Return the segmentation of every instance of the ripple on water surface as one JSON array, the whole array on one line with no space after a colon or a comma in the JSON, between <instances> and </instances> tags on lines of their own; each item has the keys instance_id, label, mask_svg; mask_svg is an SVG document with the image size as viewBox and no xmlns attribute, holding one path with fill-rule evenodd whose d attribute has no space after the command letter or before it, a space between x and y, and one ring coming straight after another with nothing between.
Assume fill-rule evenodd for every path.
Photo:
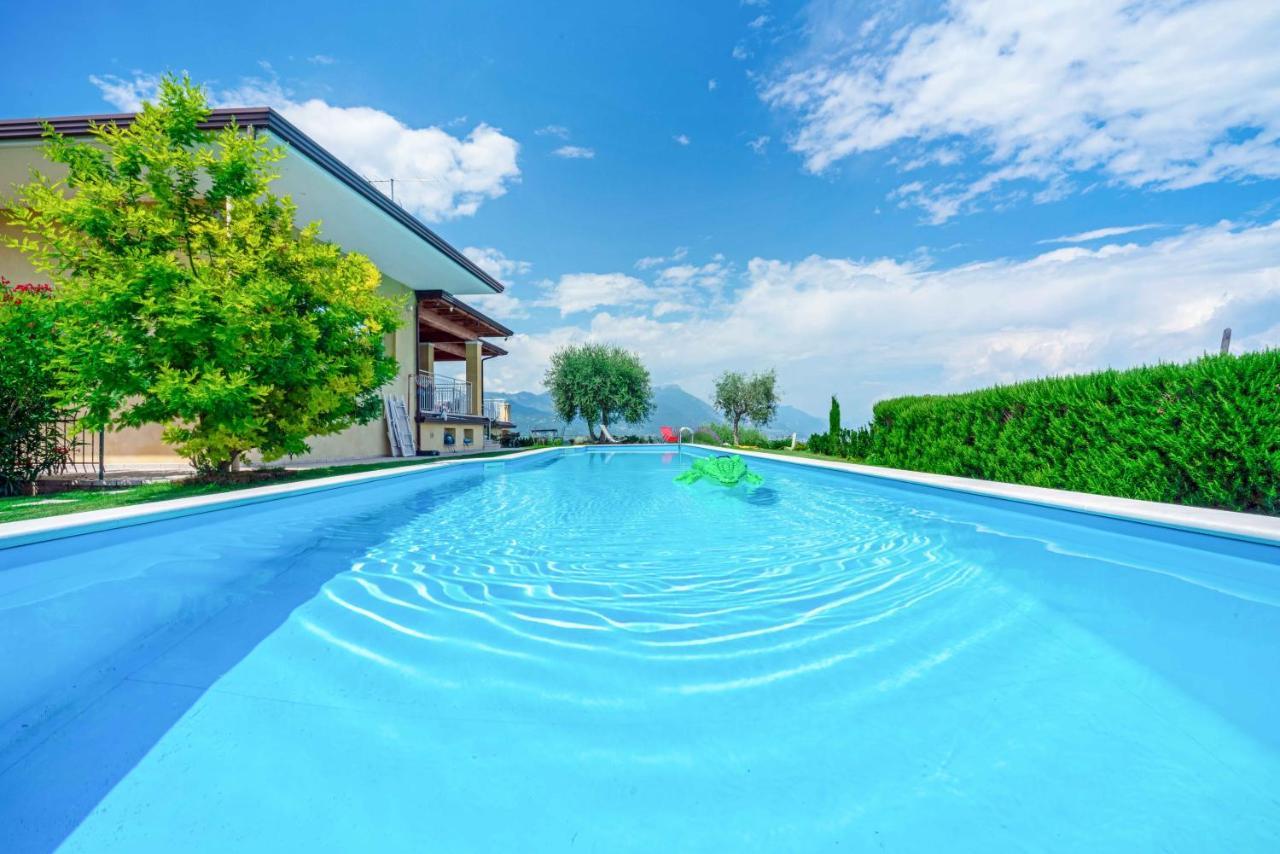
<instances>
[{"instance_id":1,"label":"ripple on water surface","mask_svg":"<svg viewBox=\"0 0 1280 854\"><path fill-rule=\"evenodd\" d=\"M216 761L228 739L263 755L256 779L234 768L222 782L278 789L290 761L318 763L316 791L334 793L332 757L343 756L343 802L307 824L357 847L416 850L421 838L403 816L430 810L430 837L440 849L491 850L810 850L835 846L897 850L1254 850L1277 836L1280 769L1274 720L1266 714L1279 678L1275 576L1244 560L835 475L761 463L766 484L755 489L673 483L689 460L677 454L587 452L537 462L475 467L447 482L423 476L421 492L337 524L325 536L342 538L337 574L226 674L197 710L113 797L122 816L165 786L167 765ZM273 715L236 716L246 696L288 701ZM1223 826L1226 806L1255 820ZM379 823L367 819L390 805L407 810ZM249 791L245 804L271 803Z\"/></svg>"}]
</instances>

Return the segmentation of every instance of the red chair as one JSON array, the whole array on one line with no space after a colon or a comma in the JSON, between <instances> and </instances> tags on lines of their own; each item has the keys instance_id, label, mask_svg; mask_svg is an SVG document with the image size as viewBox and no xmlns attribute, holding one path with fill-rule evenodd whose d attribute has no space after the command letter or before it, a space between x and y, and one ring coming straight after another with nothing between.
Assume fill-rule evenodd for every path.
<instances>
[{"instance_id":1,"label":"red chair","mask_svg":"<svg viewBox=\"0 0 1280 854\"><path fill-rule=\"evenodd\" d=\"M677 443L679 439L678 435L673 432L670 426L662 426L660 430L663 440L668 443Z\"/></svg>"}]
</instances>

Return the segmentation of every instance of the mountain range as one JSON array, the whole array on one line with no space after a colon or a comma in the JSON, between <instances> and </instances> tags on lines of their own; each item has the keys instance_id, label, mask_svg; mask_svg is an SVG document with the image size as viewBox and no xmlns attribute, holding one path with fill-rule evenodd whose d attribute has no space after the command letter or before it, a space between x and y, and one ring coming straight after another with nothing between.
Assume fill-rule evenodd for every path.
<instances>
[{"instance_id":1,"label":"mountain range","mask_svg":"<svg viewBox=\"0 0 1280 854\"><path fill-rule=\"evenodd\" d=\"M625 433L657 436L663 424L677 429L683 425L695 428L709 423L725 421L724 417L706 402L674 384L654 388L655 411L651 418L639 424L615 425L610 432L619 436ZM586 423L579 418L567 425L554 413L550 393L523 392L486 394L486 397L506 399L511 405L511 419L526 436L533 429L558 429L566 436L587 435ZM803 440L812 433L824 431L827 425L820 419L790 405L780 405L772 423L761 431L772 437L789 436L793 431Z\"/></svg>"}]
</instances>

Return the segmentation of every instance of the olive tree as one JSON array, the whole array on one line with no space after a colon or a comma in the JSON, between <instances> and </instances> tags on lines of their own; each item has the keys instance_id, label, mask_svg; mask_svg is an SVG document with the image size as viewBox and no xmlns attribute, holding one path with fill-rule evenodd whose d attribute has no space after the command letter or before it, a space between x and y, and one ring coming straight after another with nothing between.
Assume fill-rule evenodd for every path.
<instances>
[{"instance_id":1,"label":"olive tree","mask_svg":"<svg viewBox=\"0 0 1280 854\"><path fill-rule=\"evenodd\" d=\"M776 389L776 374L771 370L748 376L738 372L726 371L715 382L715 405L731 424L733 443L739 445L739 430L741 421L745 418L758 426L765 426L775 417L779 400Z\"/></svg>"},{"instance_id":2,"label":"olive tree","mask_svg":"<svg viewBox=\"0 0 1280 854\"><path fill-rule=\"evenodd\" d=\"M296 228L294 203L269 191L282 149L234 124L216 133L199 128L209 114L205 93L186 79L164 78L156 103L147 103L131 125L96 125L89 143L68 139L46 127L45 158L67 169L60 181L37 172L9 207L22 236L10 241L56 282L63 330L54 364L63 405L83 413L84 427L134 427L149 423L164 424L163 438L202 471L228 472L252 449L268 460L308 451L307 437L334 433L380 415L379 389L396 375L397 363L384 352L383 336L399 324L400 306L377 292L381 274L367 258L322 241L317 223Z\"/></svg>"},{"instance_id":3,"label":"olive tree","mask_svg":"<svg viewBox=\"0 0 1280 854\"><path fill-rule=\"evenodd\" d=\"M644 420L652 413L654 406L650 375L636 355L616 346L592 343L565 347L553 354L545 379L557 416L567 423L580 416L586 421L592 441L598 441L596 427L601 424L606 428L616 422L638 423Z\"/></svg>"}]
</instances>

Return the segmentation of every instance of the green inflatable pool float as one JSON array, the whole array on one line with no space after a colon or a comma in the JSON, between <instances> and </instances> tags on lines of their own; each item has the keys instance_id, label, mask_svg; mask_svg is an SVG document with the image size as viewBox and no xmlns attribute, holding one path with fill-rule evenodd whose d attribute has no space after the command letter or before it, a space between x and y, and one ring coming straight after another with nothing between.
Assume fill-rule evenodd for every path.
<instances>
[{"instance_id":1,"label":"green inflatable pool float","mask_svg":"<svg viewBox=\"0 0 1280 854\"><path fill-rule=\"evenodd\" d=\"M720 483L726 486L733 486L742 481L750 485L757 485L763 482L763 477L749 470L740 456L733 456L704 457L694 458L691 468L676 477L676 482L688 484L706 478Z\"/></svg>"}]
</instances>

